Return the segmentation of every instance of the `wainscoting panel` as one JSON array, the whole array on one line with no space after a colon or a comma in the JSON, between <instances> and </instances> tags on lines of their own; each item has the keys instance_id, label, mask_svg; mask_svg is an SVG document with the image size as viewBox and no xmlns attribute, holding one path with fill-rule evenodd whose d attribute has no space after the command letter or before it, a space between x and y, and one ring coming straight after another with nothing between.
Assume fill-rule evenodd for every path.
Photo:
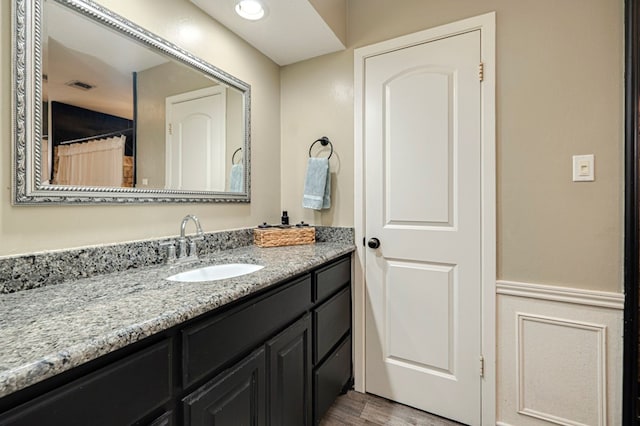
<instances>
[{"instance_id":1,"label":"wainscoting panel","mask_svg":"<svg viewBox=\"0 0 640 426\"><path fill-rule=\"evenodd\" d=\"M498 424L503 426L558 425L589 425L600 426L621 424L622 397L622 366L623 296L615 293L602 293L525 283L497 282L498 387L497 392Z\"/></svg>"}]
</instances>

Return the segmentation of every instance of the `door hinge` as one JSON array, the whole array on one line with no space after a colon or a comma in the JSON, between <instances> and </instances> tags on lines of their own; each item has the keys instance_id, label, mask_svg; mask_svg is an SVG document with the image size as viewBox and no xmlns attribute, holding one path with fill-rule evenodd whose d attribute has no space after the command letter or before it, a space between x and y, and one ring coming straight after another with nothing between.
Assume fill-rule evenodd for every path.
<instances>
[{"instance_id":1,"label":"door hinge","mask_svg":"<svg viewBox=\"0 0 640 426\"><path fill-rule=\"evenodd\" d=\"M480 356L480 377L484 377L484 372L485 368L484 365L484 357L482 356Z\"/></svg>"},{"instance_id":2,"label":"door hinge","mask_svg":"<svg viewBox=\"0 0 640 426\"><path fill-rule=\"evenodd\" d=\"M484 64L481 62L479 65L478 69L478 73L479 81L482 82L484 78Z\"/></svg>"},{"instance_id":3,"label":"door hinge","mask_svg":"<svg viewBox=\"0 0 640 426\"><path fill-rule=\"evenodd\" d=\"M172 135L172 123L169 123L168 125L168 129L169 135Z\"/></svg>"}]
</instances>

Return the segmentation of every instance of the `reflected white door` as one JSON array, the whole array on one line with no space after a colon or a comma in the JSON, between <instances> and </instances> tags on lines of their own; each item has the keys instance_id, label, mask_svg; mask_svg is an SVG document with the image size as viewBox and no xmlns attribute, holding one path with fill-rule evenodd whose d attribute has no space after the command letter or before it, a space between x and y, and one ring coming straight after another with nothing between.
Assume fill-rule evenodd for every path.
<instances>
[{"instance_id":1,"label":"reflected white door","mask_svg":"<svg viewBox=\"0 0 640 426\"><path fill-rule=\"evenodd\" d=\"M367 58L365 63L364 120L366 223L366 238L377 237L382 245L377 249L366 248L366 391L470 425L481 423L481 381L480 370L481 336L481 84L478 74L480 59L480 31L477 30Z\"/></svg>"},{"instance_id":2,"label":"reflected white door","mask_svg":"<svg viewBox=\"0 0 640 426\"><path fill-rule=\"evenodd\" d=\"M166 101L167 140L166 157L166 189L225 191L225 154L226 138L225 134L226 110L226 96L225 88L221 85L168 97Z\"/></svg>"}]
</instances>

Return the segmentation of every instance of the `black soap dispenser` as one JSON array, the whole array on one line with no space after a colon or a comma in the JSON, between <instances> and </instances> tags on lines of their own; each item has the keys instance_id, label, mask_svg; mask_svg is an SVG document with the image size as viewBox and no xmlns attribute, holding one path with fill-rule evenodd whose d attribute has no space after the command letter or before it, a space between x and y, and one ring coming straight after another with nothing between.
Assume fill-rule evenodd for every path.
<instances>
[{"instance_id":1,"label":"black soap dispenser","mask_svg":"<svg viewBox=\"0 0 640 426\"><path fill-rule=\"evenodd\" d=\"M288 212L283 210L281 220L281 224L287 226L289 225L289 221Z\"/></svg>"}]
</instances>

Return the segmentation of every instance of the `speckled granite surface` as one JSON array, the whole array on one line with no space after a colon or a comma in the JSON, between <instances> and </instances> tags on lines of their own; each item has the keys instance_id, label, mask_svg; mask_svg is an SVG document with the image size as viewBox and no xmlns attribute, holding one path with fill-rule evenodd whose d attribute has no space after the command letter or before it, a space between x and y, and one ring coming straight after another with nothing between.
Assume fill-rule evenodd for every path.
<instances>
[{"instance_id":1,"label":"speckled granite surface","mask_svg":"<svg viewBox=\"0 0 640 426\"><path fill-rule=\"evenodd\" d=\"M56 284L66 280L84 278L146 266L162 264L166 258L166 248L159 245L171 239L165 238L67 250L37 253L18 256L0 257L0 294L13 292ZM207 233L204 240L198 242L198 252L204 255L218 251L250 245L253 241L252 229L237 230Z\"/></svg>"},{"instance_id":2,"label":"speckled granite surface","mask_svg":"<svg viewBox=\"0 0 640 426\"><path fill-rule=\"evenodd\" d=\"M162 264L166 257L166 249L160 246L169 238L164 238L60 251L46 252L16 256L0 257L0 294L9 293L57 284L66 280L85 278L152 265ZM225 250L251 245L253 241L253 228L207 233L204 240L198 242L198 253L202 256ZM353 228L333 227L316 227L316 239L320 242L338 241L353 242Z\"/></svg>"},{"instance_id":3,"label":"speckled granite surface","mask_svg":"<svg viewBox=\"0 0 640 426\"><path fill-rule=\"evenodd\" d=\"M350 241L320 242L313 245L270 248L247 246L211 254L196 263L171 267L164 265L149 266L63 282L58 284L0 295L0 396L4 396L178 324L244 296L303 272L355 249L352 233ZM236 262L261 264L266 267L252 274L214 282L181 283L166 281L165 277L181 271L206 265Z\"/></svg>"}]
</instances>

